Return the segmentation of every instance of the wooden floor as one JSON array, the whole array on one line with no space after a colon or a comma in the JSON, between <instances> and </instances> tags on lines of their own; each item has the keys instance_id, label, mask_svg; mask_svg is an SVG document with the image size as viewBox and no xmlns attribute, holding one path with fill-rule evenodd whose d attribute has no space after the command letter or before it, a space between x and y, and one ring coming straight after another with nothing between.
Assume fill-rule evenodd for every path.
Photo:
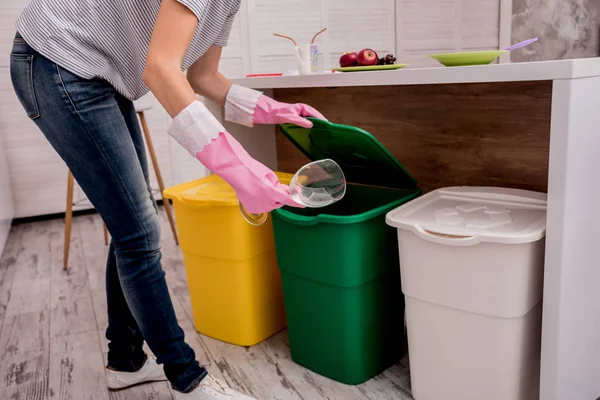
<instances>
[{"instance_id":1,"label":"wooden floor","mask_svg":"<svg viewBox=\"0 0 600 400\"><path fill-rule=\"evenodd\" d=\"M167 382L142 385L117 392L107 391L104 378L104 365L107 348L104 332L107 325L104 273L107 248L104 243L101 221L97 215L87 215L74 218L69 271L63 272L63 220L53 220L15 225L0 263L0 400L172 400ZM194 349L199 360L210 372L236 388L263 400L327 399L334 400L396 400L411 399L407 359L378 376L358 387L339 384L296 365L290 358L287 332L282 332L257 346L246 348L229 345L195 333L184 267L179 248L175 245L162 210L163 227L163 264L180 325L185 332L187 341Z\"/></svg>"}]
</instances>

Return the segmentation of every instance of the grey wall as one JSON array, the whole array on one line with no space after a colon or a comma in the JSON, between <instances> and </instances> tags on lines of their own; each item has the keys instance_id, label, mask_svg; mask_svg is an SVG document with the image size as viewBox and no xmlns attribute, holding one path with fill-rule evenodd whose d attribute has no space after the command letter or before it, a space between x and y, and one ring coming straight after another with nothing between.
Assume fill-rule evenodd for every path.
<instances>
[{"instance_id":1,"label":"grey wall","mask_svg":"<svg viewBox=\"0 0 600 400\"><path fill-rule=\"evenodd\" d=\"M513 0L512 39L514 43L534 37L540 37L539 41L532 45L513 52L510 59L514 62L548 60L594 57L599 56L600 40L600 0Z\"/></svg>"}]
</instances>

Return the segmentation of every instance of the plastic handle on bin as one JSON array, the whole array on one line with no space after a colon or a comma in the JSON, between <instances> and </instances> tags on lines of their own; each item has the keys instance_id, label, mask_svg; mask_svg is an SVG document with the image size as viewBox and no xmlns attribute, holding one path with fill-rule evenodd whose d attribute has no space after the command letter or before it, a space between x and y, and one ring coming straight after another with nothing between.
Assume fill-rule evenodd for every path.
<instances>
[{"instance_id":1,"label":"plastic handle on bin","mask_svg":"<svg viewBox=\"0 0 600 400\"><path fill-rule=\"evenodd\" d=\"M276 210L278 217L286 221L286 222L290 222L295 225L308 226L312 226L317 225L320 221L318 216L305 216L293 213L284 209L280 209Z\"/></svg>"},{"instance_id":2,"label":"plastic handle on bin","mask_svg":"<svg viewBox=\"0 0 600 400\"><path fill-rule=\"evenodd\" d=\"M469 236L455 236L433 232L426 230L420 226L415 226L414 232L418 236L423 239L440 244L458 246L470 246L475 245L481 242L479 235Z\"/></svg>"}]
</instances>

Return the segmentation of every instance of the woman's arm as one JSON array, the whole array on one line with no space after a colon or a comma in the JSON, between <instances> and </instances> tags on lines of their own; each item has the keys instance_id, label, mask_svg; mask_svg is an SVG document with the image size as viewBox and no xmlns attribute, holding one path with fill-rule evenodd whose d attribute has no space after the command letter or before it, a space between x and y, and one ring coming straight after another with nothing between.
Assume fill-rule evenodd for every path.
<instances>
[{"instance_id":1,"label":"woman's arm","mask_svg":"<svg viewBox=\"0 0 600 400\"><path fill-rule=\"evenodd\" d=\"M195 92L225 107L225 120L251 127L255 124L269 124L292 123L308 128L312 126L312 122L308 121L304 117L313 117L325 119L318 111L304 104L289 104L278 102L255 90L234 85L217 70L221 54L221 47L213 46L196 62L188 69L187 78Z\"/></svg>"},{"instance_id":2,"label":"woman's arm","mask_svg":"<svg viewBox=\"0 0 600 400\"><path fill-rule=\"evenodd\" d=\"M222 48L213 46L189 68L187 78L181 69L182 60L194 36L198 21L194 12L176 0L163 0L157 18L150 43L143 79L145 83L173 119L188 106L197 100L196 93L225 106L226 120L250 126L256 123L267 124L294 123L308 128L313 124L306 117L324 118L318 111L304 104L289 104L278 102L254 90L234 85L217 71Z\"/></svg>"},{"instance_id":3,"label":"woman's arm","mask_svg":"<svg viewBox=\"0 0 600 400\"><path fill-rule=\"evenodd\" d=\"M182 60L193 38L198 21L193 11L175 0L163 0L156 21L149 48L143 80L173 119L167 132L192 155L211 171L219 176L231 185L241 203L252 213L268 212L284 205L299 206L291 197L286 186L282 185L271 170L251 157L198 99L181 68ZM216 71L220 51L210 50L200 64L205 62L213 74L203 74L204 78L200 79L202 90L209 96L225 97L227 93L226 80L222 80Z\"/></svg>"},{"instance_id":4,"label":"woman's arm","mask_svg":"<svg viewBox=\"0 0 600 400\"><path fill-rule=\"evenodd\" d=\"M227 94L232 85L230 81L218 71L218 67L222 49L220 46L213 46L187 70L187 78L191 86L196 93L213 101L222 106L225 105Z\"/></svg>"},{"instance_id":5,"label":"woman's arm","mask_svg":"<svg viewBox=\"0 0 600 400\"><path fill-rule=\"evenodd\" d=\"M225 99L232 83L218 71L222 48L218 46L213 46L189 68L187 78L181 70L182 60L194 36L198 20L195 14L187 7L175 0L167 0L162 2L152 35L143 78L145 83L170 115L174 117L189 104L197 99L195 93L205 97L221 105L225 105Z\"/></svg>"},{"instance_id":6,"label":"woman's arm","mask_svg":"<svg viewBox=\"0 0 600 400\"><path fill-rule=\"evenodd\" d=\"M183 58L194 36L198 21L194 13L187 7L181 4L176 0L163 0L157 17L149 47L143 79L145 83L169 114L173 118L197 99L196 95L181 68Z\"/></svg>"}]
</instances>

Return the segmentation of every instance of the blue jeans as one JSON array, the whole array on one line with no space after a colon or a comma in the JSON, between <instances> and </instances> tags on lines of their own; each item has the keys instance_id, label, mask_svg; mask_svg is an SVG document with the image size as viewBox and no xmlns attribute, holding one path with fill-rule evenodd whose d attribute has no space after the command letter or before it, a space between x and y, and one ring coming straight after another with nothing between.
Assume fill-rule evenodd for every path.
<instances>
[{"instance_id":1,"label":"blue jeans","mask_svg":"<svg viewBox=\"0 0 600 400\"><path fill-rule=\"evenodd\" d=\"M131 372L139 370L146 362L146 355L142 349L144 339L156 356L173 388L182 392L191 391L206 375L206 370L196 361L194 351L184 340L184 334L177 321L161 264L160 227L155 203L150 189L148 169L143 140L133 103L117 93L109 83L100 79L85 80L67 71L36 52L17 33L11 55L10 72L14 89L26 112L65 162L75 178L104 221L112 237L106 269L106 284L109 325L105 335L109 341L108 366L116 370Z\"/></svg>"}]
</instances>

